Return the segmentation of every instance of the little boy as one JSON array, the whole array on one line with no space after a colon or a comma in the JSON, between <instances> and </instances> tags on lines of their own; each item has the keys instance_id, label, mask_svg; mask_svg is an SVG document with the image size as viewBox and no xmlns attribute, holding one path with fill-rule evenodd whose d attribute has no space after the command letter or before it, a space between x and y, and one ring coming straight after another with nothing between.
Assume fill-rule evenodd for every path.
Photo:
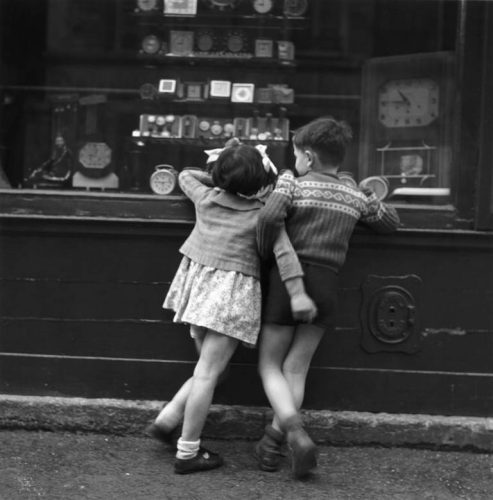
<instances>
[{"instance_id":1,"label":"little boy","mask_svg":"<svg viewBox=\"0 0 493 500\"><path fill-rule=\"evenodd\" d=\"M313 356L325 331L333 327L337 293L337 275L345 260L350 238L358 220L380 233L394 232L399 224L399 218L394 208L378 200L374 193L347 186L337 176L338 169L344 159L347 145L352 138L352 131L345 122L328 117L316 119L295 132L293 142L297 179L289 170L279 177L275 189L260 212L257 228L257 237L260 255L266 258L271 254L275 238L285 223L292 244L298 255L304 271L306 292L315 302L318 312L312 324L303 324L295 321L290 312L290 302L276 268L271 271L263 318L263 324L260 338L259 371L266 394L274 411L274 419L255 449L261 470L273 471L279 468L281 446L285 438L292 453L292 469L295 477L303 477L316 467L317 450L315 445L303 428L299 411L304 397L306 376Z\"/></svg>"}]
</instances>

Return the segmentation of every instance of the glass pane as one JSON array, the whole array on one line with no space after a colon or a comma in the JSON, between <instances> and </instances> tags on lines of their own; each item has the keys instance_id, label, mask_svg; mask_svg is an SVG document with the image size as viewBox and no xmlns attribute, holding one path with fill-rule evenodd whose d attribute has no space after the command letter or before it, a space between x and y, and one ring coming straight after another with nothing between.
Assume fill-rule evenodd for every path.
<instances>
[{"instance_id":1,"label":"glass pane","mask_svg":"<svg viewBox=\"0 0 493 500\"><path fill-rule=\"evenodd\" d=\"M136 0L48 0L41 2L23 0L0 3L2 105L0 119L1 167L0 188L32 190L54 196L60 192L163 196L182 196L176 182L177 172L187 166L206 167L204 150L220 146L233 135L247 142L268 144L268 152L279 167L293 168L290 132L320 115L331 115L349 122L356 136L340 169L355 182L368 181L377 192L395 202L439 204L450 203L453 174L451 138L454 83L450 57L455 48L457 3L440 1L274 0L270 2L196 0L192 1Z\"/></svg>"}]
</instances>

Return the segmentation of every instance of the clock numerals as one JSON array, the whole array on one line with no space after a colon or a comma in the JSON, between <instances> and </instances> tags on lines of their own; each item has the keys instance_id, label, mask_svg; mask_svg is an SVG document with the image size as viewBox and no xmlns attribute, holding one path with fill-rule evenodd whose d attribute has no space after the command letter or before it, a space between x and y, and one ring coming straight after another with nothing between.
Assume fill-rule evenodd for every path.
<instances>
[{"instance_id":1,"label":"clock numerals","mask_svg":"<svg viewBox=\"0 0 493 500\"><path fill-rule=\"evenodd\" d=\"M438 118L439 108L439 91L438 87L434 81L430 79L398 80L389 81L381 87L378 97L378 109L379 119L382 124L387 127L419 127L428 125Z\"/></svg>"}]
</instances>

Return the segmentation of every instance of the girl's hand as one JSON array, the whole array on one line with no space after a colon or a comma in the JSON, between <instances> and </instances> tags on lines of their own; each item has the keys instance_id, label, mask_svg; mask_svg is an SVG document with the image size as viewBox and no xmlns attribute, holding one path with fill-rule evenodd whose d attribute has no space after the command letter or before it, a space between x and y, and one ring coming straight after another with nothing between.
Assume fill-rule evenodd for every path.
<instances>
[{"instance_id":1,"label":"girl's hand","mask_svg":"<svg viewBox=\"0 0 493 500\"><path fill-rule=\"evenodd\" d=\"M301 293L293 296L290 301L292 314L294 319L306 323L311 323L317 315L317 309L315 304L311 298L305 293Z\"/></svg>"}]
</instances>

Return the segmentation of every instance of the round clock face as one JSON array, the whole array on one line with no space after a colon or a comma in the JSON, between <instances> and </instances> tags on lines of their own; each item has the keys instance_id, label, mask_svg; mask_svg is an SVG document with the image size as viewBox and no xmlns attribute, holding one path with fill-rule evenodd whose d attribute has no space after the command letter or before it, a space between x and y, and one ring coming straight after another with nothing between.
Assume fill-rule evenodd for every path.
<instances>
[{"instance_id":1,"label":"round clock face","mask_svg":"<svg viewBox=\"0 0 493 500\"><path fill-rule=\"evenodd\" d=\"M151 175L150 180L150 186L152 191L157 194L162 195L167 195L171 193L175 188L177 183L177 179L176 174L172 171L170 166L160 166L158 165L155 172Z\"/></svg>"},{"instance_id":2,"label":"round clock face","mask_svg":"<svg viewBox=\"0 0 493 500\"><path fill-rule=\"evenodd\" d=\"M155 54L159 51L160 47L160 42L158 38L154 35L147 35L142 41L142 47L143 51L147 54Z\"/></svg>"},{"instance_id":3,"label":"round clock face","mask_svg":"<svg viewBox=\"0 0 493 500\"><path fill-rule=\"evenodd\" d=\"M439 111L439 87L432 79L404 79L402 80L394 80L386 82L380 89L378 97L378 108L379 120L385 127L420 127L429 125L438 117Z\"/></svg>"},{"instance_id":4,"label":"round clock face","mask_svg":"<svg viewBox=\"0 0 493 500\"><path fill-rule=\"evenodd\" d=\"M273 7L273 0L253 0L253 6L256 12L260 13L258 14L263 14L267 13L271 11Z\"/></svg>"},{"instance_id":5,"label":"round clock face","mask_svg":"<svg viewBox=\"0 0 493 500\"><path fill-rule=\"evenodd\" d=\"M88 142L79 150L79 162L86 168L101 169L107 166L111 161L111 149L105 142Z\"/></svg>"}]
</instances>

